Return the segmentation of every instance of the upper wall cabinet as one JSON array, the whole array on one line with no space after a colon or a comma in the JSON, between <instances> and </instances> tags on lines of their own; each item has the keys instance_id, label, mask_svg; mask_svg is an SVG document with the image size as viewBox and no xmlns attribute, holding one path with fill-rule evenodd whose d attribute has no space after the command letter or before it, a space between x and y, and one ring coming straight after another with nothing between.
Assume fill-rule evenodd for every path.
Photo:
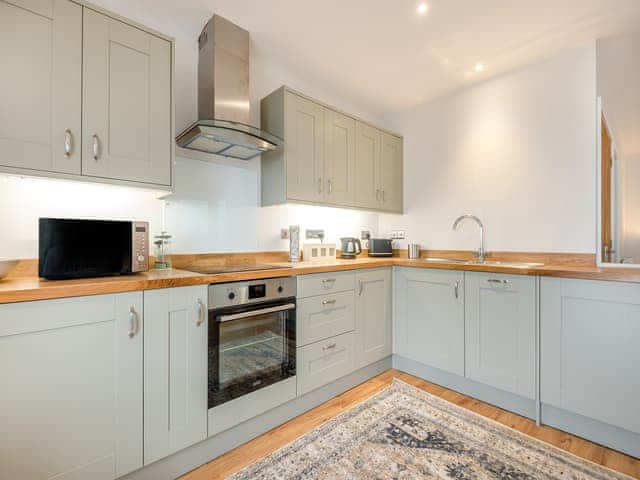
<instances>
[{"instance_id":1,"label":"upper wall cabinet","mask_svg":"<svg viewBox=\"0 0 640 480\"><path fill-rule=\"evenodd\" d=\"M83 74L83 134L82 175L164 185L171 185L171 152L172 146L171 109L171 46L170 42L85 7L84 11Z\"/></svg>"},{"instance_id":2,"label":"upper wall cabinet","mask_svg":"<svg viewBox=\"0 0 640 480\"><path fill-rule=\"evenodd\" d=\"M173 46L170 40L93 9L65 0L0 0L0 106L0 170L11 173L166 187L171 186L171 165L173 154L173 135L172 78Z\"/></svg>"},{"instance_id":3,"label":"upper wall cabinet","mask_svg":"<svg viewBox=\"0 0 640 480\"><path fill-rule=\"evenodd\" d=\"M45 172L54 172L79 175L81 171L81 155L80 151L81 119L82 7L69 1L61 0L38 1L14 0L10 3L0 0L0 102L0 166Z\"/></svg>"},{"instance_id":4,"label":"upper wall cabinet","mask_svg":"<svg viewBox=\"0 0 640 480\"><path fill-rule=\"evenodd\" d=\"M262 128L284 138L286 144L282 149L264 154L262 158L262 205L270 205L291 202L297 202L395 212L402 212L402 138L383 131L289 89L284 86L261 101Z\"/></svg>"}]
</instances>

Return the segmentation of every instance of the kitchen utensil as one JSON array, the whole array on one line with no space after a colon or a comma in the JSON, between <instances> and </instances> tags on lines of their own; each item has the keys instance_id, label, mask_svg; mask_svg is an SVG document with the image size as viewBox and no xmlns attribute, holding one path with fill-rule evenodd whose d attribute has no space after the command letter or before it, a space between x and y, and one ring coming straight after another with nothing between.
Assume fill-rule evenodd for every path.
<instances>
[{"instance_id":1,"label":"kitchen utensil","mask_svg":"<svg viewBox=\"0 0 640 480\"><path fill-rule=\"evenodd\" d=\"M390 239L372 238L369 242L369 250L368 255L372 257L389 257L393 255L392 240Z\"/></svg>"},{"instance_id":2,"label":"kitchen utensil","mask_svg":"<svg viewBox=\"0 0 640 480\"><path fill-rule=\"evenodd\" d=\"M173 236L168 235L166 231L162 231L160 235L156 235L154 240L155 250L155 257L154 270L167 270L172 268L171 261L169 254L169 248L170 240Z\"/></svg>"},{"instance_id":3,"label":"kitchen utensil","mask_svg":"<svg viewBox=\"0 0 640 480\"><path fill-rule=\"evenodd\" d=\"M416 259L420 258L420 245L418 244L412 243L408 245L408 258L412 259Z\"/></svg>"},{"instance_id":4,"label":"kitchen utensil","mask_svg":"<svg viewBox=\"0 0 640 480\"><path fill-rule=\"evenodd\" d=\"M289 258L290 262L298 262L300 258L300 225L291 225L289 228Z\"/></svg>"}]
</instances>

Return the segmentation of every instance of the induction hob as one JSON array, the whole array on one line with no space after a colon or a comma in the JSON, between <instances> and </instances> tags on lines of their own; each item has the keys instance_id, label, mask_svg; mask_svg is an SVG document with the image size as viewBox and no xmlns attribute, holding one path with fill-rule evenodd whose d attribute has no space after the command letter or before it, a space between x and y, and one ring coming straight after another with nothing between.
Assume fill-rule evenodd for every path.
<instances>
[{"instance_id":1,"label":"induction hob","mask_svg":"<svg viewBox=\"0 0 640 480\"><path fill-rule=\"evenodd\" d=\"M189 271L197 273L209 275L218 274L241 272L261 271L291 268L293 267L291 265L257 264L250 265L240 264L234 265L205 265L184 267L183 269Z\"/></svg>"}]
</instances>

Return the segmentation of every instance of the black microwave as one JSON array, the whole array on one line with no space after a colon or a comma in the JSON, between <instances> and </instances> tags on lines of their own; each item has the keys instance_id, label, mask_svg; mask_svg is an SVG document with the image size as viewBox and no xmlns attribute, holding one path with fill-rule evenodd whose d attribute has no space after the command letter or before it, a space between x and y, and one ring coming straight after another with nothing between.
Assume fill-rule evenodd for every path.
<instances>
[{"instance_id":1,"label":"black microwave","mask_svg":"<svg viewBox=\"0 0 640 480\"><path fill-rule=\"evenodd\" d=\"M148 222L126 221L39 218L39 276L48 279L67 279L123 275L148 270L149 246L149 227Z\"/></svg>"}]
</instances>

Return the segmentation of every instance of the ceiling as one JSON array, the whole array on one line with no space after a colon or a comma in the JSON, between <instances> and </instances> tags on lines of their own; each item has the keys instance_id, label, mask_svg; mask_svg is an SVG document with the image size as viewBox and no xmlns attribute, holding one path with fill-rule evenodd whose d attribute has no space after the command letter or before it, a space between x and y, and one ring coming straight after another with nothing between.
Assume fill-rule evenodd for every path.
<instances>
[{"instance_id":1,"label":"ceiling","mask_svg":"<svg viewBox=\"0 0 640 480\"><path fill-rule=\"evenodd\" d=\"M281 61L302 75L311 76L380 111L391 111L410 107L459 88L521 66L565 48L640 25L640 0L426 0L429 8L426 15L417 14L418 0L179 0L135 0L141 9L158 18L171 19L183 33L197 37L207 19L215 12L249 30L252 36L253 48ZM480 62L487 67L481 72L476 72L474 66Z\"/></svg>"}]
</instances>

